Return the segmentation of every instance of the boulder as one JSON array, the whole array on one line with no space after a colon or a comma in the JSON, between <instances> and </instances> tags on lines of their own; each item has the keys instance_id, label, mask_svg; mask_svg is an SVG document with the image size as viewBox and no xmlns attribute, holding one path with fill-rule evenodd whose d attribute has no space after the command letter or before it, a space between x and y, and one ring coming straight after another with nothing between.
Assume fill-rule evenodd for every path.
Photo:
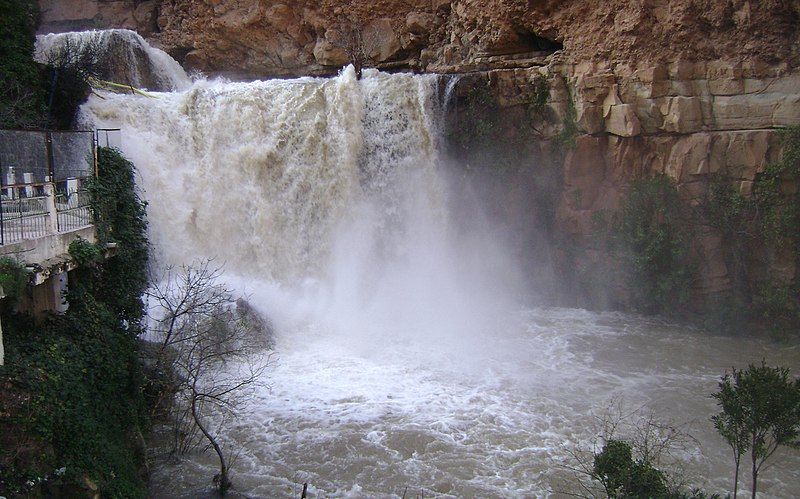
<instances>
[{"instance_id":1,"label":"boulder","mask_svg":"<svg viewBox=\"0 0 800 499\"><path fill-rule=\"evenodd\" d=\"M400 38L394 29L391 20L386 18L381 18L370 22L363 30L362 34L364 42L364 50L368 58L375 62L382 62L390 60L401 50L402 46Z\"/></svg>"},{"instance_id":2,"label":"boulder","mask_svg":"<svg viewBox=\"0 0 800 499\"><path fill-rule=\"evenodd\" d=\"M680 96L667 98L661 106L661 110L664 117L662 128L665 132L690 133L700 131L703 127L703 116L700 98L696 97L683 97Z\"/></svg>"},{"instance_id":3,"label":"boulder","mask_svg":"<svg viewBox=\"0 0 800 499\"><path fill-rule=\"evenodd\" d=\"M317 40L317 41L312 52L317 63L323 66L341 67L349 63L350 59L344 49L335 45L323 37Z\"/></svg>"},{"instance_id":4,"label":"boulder","mask_svg":"<svg viewBox=\"0 0 800 499\"><path fill-rule=\"evenodd\" d=\"M610 107L609 112L606 118L606 129L609 133L623 137L632 137L641 134L641 125L637 116L633 105L629 104L618 104Z\"/></svg>"}]
</instances>

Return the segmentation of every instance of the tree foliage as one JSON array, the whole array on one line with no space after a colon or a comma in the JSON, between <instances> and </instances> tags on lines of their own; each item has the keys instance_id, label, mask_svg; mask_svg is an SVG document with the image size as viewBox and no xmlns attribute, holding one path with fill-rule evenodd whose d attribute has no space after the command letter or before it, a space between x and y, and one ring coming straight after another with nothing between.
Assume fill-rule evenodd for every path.
<instances>
[{"instance_id":1,"label":"tree foliage","mask_svg":"<svg viewBox=\"0 0 800 499\"><path fill-rule=\"evenodd\" d=\"M33 0L0 0L0 65L0 128L26 128L43 126L46 112L43 81L41 67L33 61L35 31L38 20L38 8Z\"/></svg>"},{"instance_id":2,"label":"tree foliage","mask_svg":"<svg viewBox=\"0 0 800 499\"><path fill-rule=\"evenodd\" d=\"M68 43L52 52L43 65L34 60L35 33L39 15L37 3L32 0L0 0L0 102L0 128L49 128L68 129L73 123L77 109L90 93L89 78L99 74L99 47L94 44L77 45Z\"/></svg>"},{"instance_id":3,"label":"tree foliage","mask_svg":"<svg viewBox=\"0 0 800 499\"><path fill-rule=\"evenodd\" d=\"M736 467L734 479L734 496L738 488L738 473L741 456L749 451L751 462L752 480L751 484L752 498L756 496L758 475L766 463L781 446L800 448L800 380L790 378L790 369L779 367L769 367L762 361L760 366L750 364L746 370L733 369L731 373L726 373L719 383L719 390L712 395L718 403L722 411L711 418L715 427L732 449Z\"/></svg>"},{"instance_id":4,"label":"tree foliage","mask_svg":"<svg viewBox=\"0 0 800 499\"><path fill-rule=\"evenodd\" d=\"M67 129L72 126L79 106L85 101L91 91L90 80L102 73L100 57L100 46L96 43L90 42L82 44L77 44L67 39L65 43L48 54L44 72L47 95L47 106L48 112L55 126L61 129Z\"/></svg>"},{"instance_id":5,"label":"tree foliage","mask_svg":"<svg viewBox=\"0 0 800 499\"><path fill-rule=\"evenodd\" d=\"M643 459L633 460L631 445L623 441L611 439L607 442L600 453L594 456L593 469L597 480L601 482L608 497L638 498L643 497L663 497L667 495L668 490L664 473L653 467L651 463Z\"/></svg>"},{"instance_id":6,"label":"tree foliage","mask_svg":"<svg viewBox=\"0 0 800 499\"><path fill-rule=\"evenodd\" d=\"M11 311L19 302L26 291L31 276L20 262L9 257L2 257L0 260L0 286L5 297L0 303L0 310L7 313Z\"/></svg>"}]
</instances>

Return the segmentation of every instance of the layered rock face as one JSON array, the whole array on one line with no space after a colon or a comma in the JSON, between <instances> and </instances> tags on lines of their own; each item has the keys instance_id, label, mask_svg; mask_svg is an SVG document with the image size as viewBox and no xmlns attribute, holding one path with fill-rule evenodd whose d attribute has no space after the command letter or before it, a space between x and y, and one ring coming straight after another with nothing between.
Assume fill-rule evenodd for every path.
<instances>
[{"instance_id":1,"label":"layered rock face","mask_svg":"<svg viewBox=\"0 0 800 499\"><path fill-rule=\"evenodd\" d=\"M626 65L577 65L566 69L573 91L578 127L586 133L578 136L564 163L564 194L558 208L558 225L567 233L575 234L591 247L586 238L592 233L592 222L601 214L615 211L631 180L661 173L674 180L683 199L691 206L697 206L708 188L711 176L724 176L746 198L751 195L755 178L769 163L779 161L782 140L777 128L800 125L800 72L786 70L786 65L768 66L755 63L732 63L717 61L695 63L677 62L636 68ZM711 294L729 289L733 270L727 267L719 233L699 220L688 220L701 226L694 245L699 257L702 292ZM761 245L756 243L754 259L763 263L762 271L751 274L754 280L790 283L797 274L795 258L790 252L765 254ZM571 99L565 92L556 92L554 106Z\"/></svg>"},{"instance_id":2,"label":"layered rock face","mask_svg":"<svg viewBox=\"0 0 800 499\"><path fill-rule=\"evenodd\" d=\"M569 250L555 257L562 274L590 269L608 257L598 236L598 220L608 220L618 209L633 180L662 174L673 180L687 206L697 208L714 177L724 178L747 199L751 196L756 177L769 164L779 160L782 150L781 128L800 125L800 71L790 69L784 64L771 65L754 61L738 62L714 61L628 64L608 62L568 63L554 59L545 67L488 72L487 81L501 108L496 112L510 118L506 135L528 130L528 140L539 143L535 158L542 165L557 163L561 171L559 195L554 208L557 237L568 242ZM719 232L699 218L685 222L696 227L693 244L699 266L698 296L711 296L730 289L734 276L725 257L726 249ZM755 267L750 274L753 290L759 281L788 284L798 277L796 257L790 250L770 249L756 240L746 258ZM546 106L534 116L529 112L544 79L549 96ZM557 146L565 128L572 127L572 145ZM624 306L623 289L611 301ZM794 192L797 186L785 184L784 192Z\"/></svg>"},{"instance_id":3,"label":"layered rock face","mask_svg":"<svg viewBox=\"0 0 800 499\"><path fill-rule=\"evenodd\" d=\"M617 210L633 179L662 172L676 182L684 201L695 206L716 173L732 180L739 192L748 197L757 174L781 155L778 128L800 124L800 4L795 0L479 0L282 1L278 0L40 0L43 16L42 30L121 27L134 29L182 63L185 68L243 78L332 74L357 57L366 65L386 69L454 73L481 72L477 78L462 78L455 94L467 95L479 80L489 80L507 136L527 136L516 162L529 164L514 183L536 193L513 190L514 205L538 210L526 197L553 197L552 229L577 249L553 259L565 269L588 268L604 257L591 236L596 219ZM692 246L700 259L700 293L708 295L731 288L732 270L726 264L720 234L703 225ZM751 278L787 283L798 278L795 256L756 246L752 250L759 269ZM537 164L558 172L559 182L536 183ZM545 108L532 115L530 111L545 79L549 96ZM575 136L572 147L554 147L565 128ZM549 223L537 214L535 223Z\"/></svg>"},{"instance_id":4,"label":"layered rock face","mask_svg":"<svg viewBox=\"0 0 800 499\"><path fill-rule=\"evenodd\" d=\"M784 63L795 67L800 56L798 21L800 17L800 4L790 0L608 0L601 2L576 0L379 0L370 3L341 0L310 1L252 0L39 0L43 15L41 31L95 28L131 28L157 44L189 68L212 72L234 72L259 77L319 74L330 74L347 62L346 48L336 41L341 30L356 30L361 33L370 64L439 72L528 66L562 45L569 61L610 60L665 62L681 59L698 60L734 59L740 61L759 58L768 63Z\"/></svg>"}]
</instances>

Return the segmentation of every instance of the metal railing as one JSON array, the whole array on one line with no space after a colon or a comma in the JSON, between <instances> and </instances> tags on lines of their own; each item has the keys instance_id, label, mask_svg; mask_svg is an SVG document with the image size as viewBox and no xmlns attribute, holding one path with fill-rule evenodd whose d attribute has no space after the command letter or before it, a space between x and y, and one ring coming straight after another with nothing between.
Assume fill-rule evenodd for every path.
<instances>
[{"instance_id":1,"label":"metal railing","mask_svg":"<svg viewBox=\"0 0 800 499\"><path fill-rule=\"evenodd\" d=\"M0 204L2 208L0 212L0 243L5 244L16 242L20 240L41 237L47 235L51 230L49 203L49 196L45 193L45 184L17 184L9 186L3 186L0 192Z\"/></svg>"},{"instance_id":2,"label":"metal railing","mask_svg":"<svg viewBox=\"0 0 800 499\"><path fill-rule=\"evenodd\" d=\"M71 231L93 224L91 209L90 194L85 185L86 179L68 179L65 186L61 188L57 188L55 198L55 205L57 216L57 230L61 232Z\"/></svg>"},{"instance_id":3,"label":"metal railing","mask_svg":"<svg viewBox=\"0 0 800 499\"><path fill-rule=\"evenodd\" d=\"M75 230L92 224L89 194L85 183L96 172L96 137L94 131L40 131L0 130L0 245L41 237L50 234Z\"/></svg>"}]
</instances>

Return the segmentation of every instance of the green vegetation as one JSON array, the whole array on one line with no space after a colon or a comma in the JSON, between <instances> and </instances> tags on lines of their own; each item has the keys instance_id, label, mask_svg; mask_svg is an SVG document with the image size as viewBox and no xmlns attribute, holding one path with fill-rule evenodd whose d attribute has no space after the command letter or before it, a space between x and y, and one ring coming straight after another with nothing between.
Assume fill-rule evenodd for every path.
<instances>
[{"instance_id":1,"label":"green vegetation","mask_svg":"<svg viewBox=\"0 0 800 499\"><path fill-rule=\"evenodd\" d=\"M146 236L146 203L136 194L134 165L114 149L100 147L98 151L98 175L89 186L92 198L92 208L95 218L98 244L105 248L107 243L117 243L116 256L106 261L102 267L97 292L99 296L103 296L120 319L127 321L133 335L140 333L143 314L142 297L148 285L147 267L148 259L148 244Z\"/></svg>"},{"instance_id":2,"label":"green vegetation","mask_svg":"<svg viewBox=\"0 0 800 499\"><path fill-rule=\"evenodd\" d=\"M535 120L543 118L546 109L546 105L550 97L550 83L547 77L543 74L538 74L534 80L534 92L533 99L528 104L528 110L531 118Z\"/></svg>"},{"instance_id":3,"label":"green vegetation","mask_svg":"<svg viewBox=\"0 0 800 499\"><path fill-rule=\"evenodd\" d=\"M665 497L668 492L665 476L663 472L654 468L651 463L643 460L633 460L631 446L624 441L612 439L607 442L600 453L594 456L593 469L597 480L600 481L608 497Z\"/></svg>"},{"instance_id":4,"label":"green vegetation","mask_svg":"<svg viewBox=\"0 0 800 499\"><path fill-rule=\"evenodd\" d=\"M94 267L97 263L102 261L103 257L103 253L99 246L93 244L79 237L71 242L69 246L68 251L73 260L81 267Z\"/></svg>"},{"instance_id":5,"label":"green vegetation","mask_svg":"<svg viewBox=\"0 0 800 499\"><path fill-rule=\"evenodd\" d=\"M561 146L565 148L571 148L575 146L575 140L579 132L577 121L577 111L572 96L569 91L569 85L565 83L565 87L568 93L566 113L561 131L558 137L558 141Z\"/></svg>"},{"instance_id":6,"label":"green vegetation","mask_svg":"<svg viewBox=\"0 0 800 499\"><path fill-rule=\"evenodd\" d=\"M632 183L628 194L623 198L621 209L610 222L606 222L599 216L595 222L595 231L601 243L611 252L613 263L605 265L617 269L622 268L624 288L632 291L629 306L635 310L646 313L672 315L688 301L694 278L694 267L690 252L692 234L688 223L687 206L680 198L673 182L664 175L638 180ZM598 275L607 277L615 272L605 268L593 270Z\"/></svg>"},{"instance_id":7,"label":"green vegetation","mask_svg":"<svg viewBox=\"0 0 800 499\"><path fill-rule=\"evenodd\" d=\"M38 9L35 1L29 0L0 0L0 68L0 128L21 128L43 126L46 114L45 95L42 72L40 66L33 62L32 56L34 48L35 31L38 20Z\"/></svg>"},{"instance_id":8,"label":"green vegetation","mask_svg":"<svg viewBox=\"0 0 800 499\"><path fill-rule=\"evenodd\" d=\"M0 302L0 307L5 307L4 312L9 311L18 304L25 292L29 281L29 274L23 265L16 260L8 257L2 257L0 260L0 285L6 297Z\"/></svg>"},{"instance_id":9,"label":"green vegetation","mask_svg":"<svg viewBox=\"0 0 800 499\"><path fill-rule=\"evenodd\" d=\"M720 498L717 494L709 495L697 489L685 492L685 471L680 468L684 458L670 459L675 450L684 455L697 445L697 441L672 423L660 421L652 413L624 413L621 406L609 407L616 412L595 416L599 425L597 439L603 443L600 452L584 453L573 453L573 464L566 467L576 473L577 483L584 493L571 495L582 497L686 499ZM738 496L741 464L744 457L749 456L751 464L751 497L755 499L761 474L769 466L780 447L800 448L800 379L791 377L789 369L782 367L769 367L763 360L760 365L751 364L744 370L733 369L720 378L718 390L710 396L717 401L720 411L709 419L731 448L734 462L733 499ZM632 415L636 418L633 422L628 421Z\"/></svg>"},{"instance_id":10,"label":"green vegetation","mask_svg":"<svg viewBox=\"0 0 800 499\"><path fill-rule=\"evenodd\" d=\"M708 307L711 314L710 326L725 329L736 329L749 323L761 323L775 335L782 336L787 331L800 330L800 291L796 277L792 282L770 276L759 269L759 259L772 258L769 254L789 256L800 269L800 193L796 190L800 182L800 127L790 127L782 132L784 150L780 160L769 164L755 178L751 196L746 196L734 188L734 179L718 174L710 180L707 194L700 201L700 217L722 236L725 262L732 280L732 288L730 293Z\"/></svg>"},{"instance_id":11,"label":"green vegetation","mask_svg":"<svg viewBox=\"0 0 800 499\"><path fill-rule=\"evenodd\" d=\"M79 47L67 42L52 53L43 69L48 92L47 107L51 121L56 128L67 129L71 127L78 107L84 102L91 91L89 81L100 73L98 56L100 48L93 44L89 44Z\"/></svg>"},{"instance_id":12,"label":"green vegetation","mask_svg":"<svg viewBox=\"0 0 800 499\"><path fill-rule=\"evenodd\" d=\"M712 395L718 402L721 412L711 418L715 427L732 449L735 464L734 485L734 499L737 495L741 458L746 452L750 452L752 480L751 485L752 498L756 497L758 476L765 464L781 446L800 448L800 380L789 378L789 369L778 367L768 367L763 361L760 366L751 365L745 370L733 369L732 373L724 375L719 384L719 390Z\"/></svg>"},{"instance_id":13,"label":"green vegetation","mask_svg":"<svg viewBox=\"0 0 800 499\"><path fill-rule=\"evenodd\" d=\"M779 246L789 246L796 256L800 256L800 193L797 188L797 184L800 180L800 126L787 128L783 132L783 153L780 161L767 165L764 171L757 176L753 191L753 202L761 213L757 218L761 234L770 242Z\"/></svg>"},{"instance_id":14,"label":"green vegetation","mask_svg":"<svg viewBox=\"0 0 800 499\"><path fill-rule=\"evenodd\" d=\"M458 100L455 105L457 117L451 126L447 127L448 132L447 141L453 156L457 158L476 158L480 160L480 156L490 152L494 156L494 150L502 139L500 135L502 131L500 109L488 81L483 80L471 86L466 96Z\"/></svg>"},{"instance_id":15,"label":"green vegetation","mask_svg":"<svg viewBox=\"0 0 800 499\"><path fill-rule=\"evenodd\" d=\"M632 270L632 284L638 292L633 305L638 309L650 313L663 313L688 301L693 278L689 256L691 234L687 228L687 220L685 207L673 183L665 175L635 181L622 205L619 222L616 228L623 255Z\"/></svg>"},{"instance_id":16,"label":"green vegetation","mask_svg":"<svg viewBox=\"0 0 800 499\"><path fill-rule=\"evenodd\" d=\"M0 128L52 128L67 129L72 125L77 108L90 93L88 78L97 72L96 48L91 46L80 49L69 45L56 52L46 64L39 64L33 60L36 27L39 15L37 3L32 0L0 0L0 38L4 41L0 45Z\"/></svg>"},{"instance_id":17,"label":"green vegetation","mask_svg":"<svg viewBox=\"0 0 800 499\"><path fill-rule=\"evenodd\" d=\"M692 244L705 225L723 240L720 246L731 288L699 302L690 312L709 329L737 332L754 329L765 330L780 338L792 331L800 331L800 289L797 278L771 275L768 267L777 259L800 268L800 166L800 126L783 131L784 151L780 161L769 164L758 174L748 195L738 188L738 181L719 174L710 177L705 191L693 206L679 195L673 182L663 175L632 182L618 212L611 217L594 214L595 249L607 253L594 267L577 269L577 278L595 306L609 306L603 299L607 282L618 281L630 297L623 303L611 304L650 314L674 315L675 310L684 310L696 281L697 251Z\"/></svg>"},{"instance_id":18,"label":"green vegetation","mask_svg":"<svg viewBox=\"0 0 800 499\"><path fill-rule=\"evenodd\" d=\"M37 322L28 316L9 313L2 315L6 344L6 366L0 369L0 384L10 396L0 402L0 434L4 435L2 445L10 451L0 458L0 494L70 494L71 487L83 488L96 486L105 497L143 497L145 493L142 471L144 462L142 431L147 424L148 401L144 395L145 383L139 366L137 337L140 331L143 312L141 297L146 282L147 242L145 234L144 206L132 189L132 165L113 150L102 149L99 156L101 176L93 183L95 192L106 196L93 205L95 218L103 236L97 248L84 241L72 243L70 250L84 266L70 276L69 309L65 315L50 315ZM104 261L98 258L100 250L111 237L120 244L117 256Z\"/></svg>"}]
</instances>

